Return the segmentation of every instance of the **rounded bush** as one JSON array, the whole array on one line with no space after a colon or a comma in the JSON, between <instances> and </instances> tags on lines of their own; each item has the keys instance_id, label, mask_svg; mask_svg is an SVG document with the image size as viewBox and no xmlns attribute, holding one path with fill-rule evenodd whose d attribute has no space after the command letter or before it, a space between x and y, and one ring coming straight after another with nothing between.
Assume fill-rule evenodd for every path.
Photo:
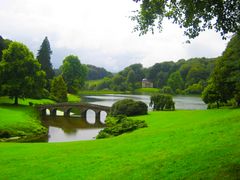
<instances>
[{"instance_id":1,"label":"rounded bush","mask_svg":"<svg viewBox=\"0 0 240 180\"><path fill-rule=\"evenodd\" d=\"M131 99L126 99L118 101L117 102L113 104L110 111L110 115L113 116L124 115L128 116L143 115L147 114L148 108L146 104L140 101L135 101Z\"/></svg>"}]
</instances>

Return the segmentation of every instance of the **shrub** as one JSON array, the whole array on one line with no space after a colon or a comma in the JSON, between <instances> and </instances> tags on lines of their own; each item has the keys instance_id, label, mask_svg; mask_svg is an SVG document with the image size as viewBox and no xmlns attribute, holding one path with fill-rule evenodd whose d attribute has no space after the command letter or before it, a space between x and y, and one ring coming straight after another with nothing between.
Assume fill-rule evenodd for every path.
<instances>
[{"instance_id":1,"label":"shrub","mask_svg":"<svg viewBox=\"0 0 240 180\"><path fill-rule=\"evenodd\" d=\"M120 115L121 116L113 117L107 117L106 122L105 120L106 124L107 127L100 131L97 137L96 137L97 139L106 138L114 136L117 136L122 134L126 132L130 132L139 128L143 128L148 126L147 125L145 122L146 121L139 120L135 120L127 118L126 116Z\"/></svg>"},{"instance_id":2,"label":"shrub","mask_svg":"<svg viewBox=\"0 0 240 180\"><path fill-rule=\"evenodd\" d=\"M135 101L131 99L125 99L123 100L117 101L117 102L113 104L110 111L110 115L112 116L123 115L130 116L139 115L143 115L147 114L148 108L146 104L140 101Z\"/></svg>"},{"instance_id":3,"label":"shrub","mask_svg":"<svg viewBox=\"0 0 240 180\"><path fill-rule=\"evenodd\" d=\"M173 94L173 91L171 87L169 86L164 86L162 89L162 93L167 94Z\"/></svg>"},{"instance_id":4,"label":"shrub","mask_svg":"<svg viewBox=\"0 0 240 180\"><path fill-rule=\"evenodd\" d=\"M150 106L153 106L153 110L175 110L175 103L174 103L171 95L165 94L155 94L151 96L150 101Z\"/></svg>"},{"instance_id":5,"label":"shrub","mask_svg":"<svg viewBox=\"0 0 240 180\"><path fill-rule=\"evenodd\" d=\"M11 136L9 132L7 131L0 131L0 138L10 138Z\"/></svg>"}]
</instances>

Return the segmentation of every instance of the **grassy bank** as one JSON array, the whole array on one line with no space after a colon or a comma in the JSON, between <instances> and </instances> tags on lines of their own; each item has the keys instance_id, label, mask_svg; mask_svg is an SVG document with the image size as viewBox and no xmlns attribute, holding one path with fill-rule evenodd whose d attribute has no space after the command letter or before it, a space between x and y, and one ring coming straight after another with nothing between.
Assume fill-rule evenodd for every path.
<instances>
[{"instance_id":1,"label":"grassy bank","mask_svg":"<svg viewBox=\"0 0 240 180\"><path fill-rule=\"evenodd\" d=\"M68 99L68 102L80 102L81 100L82 99L78 96L73 94L69 94L67 95Z\"/></svg>"},{"instance_id":2,"label":"grassy bank","mask_svg":"<svg viewBox=\"0 0 240 180\"><path fill-rule=\"evenodd\" d=\"M29 105L29 101L30 102L34 104L51 104L55 103L55 101L48 99L36 99L26 98L24 99L19 99L19 104L22 105ZM14 100L12 99L8 99L10 98L6 96L2 96L1 98L0 96L0 107L3 104L13 104L14 102Z\"/></svg>"},{"instance_id":3,"label":"grassy bank","mask_svg":"<svg viewBox=\"0 0 240 180\"><path fill-rule=\"evenodd\" d=\"M5 135L0 135L0 139L6 136L15 137L20 137L20 140L26 140L33 139L39 136L43 135L47 133L47 129L41 125L40 120L38 113L33 107L29 106L30 102L34 104L48 104L55 103L54 101L47 99L31 99L27 98L23 100L24 99L19 99L19 105L17 106L13 105L14 100L7 98L9 97L3 96L5 97L0 97L0 134L4 132Z\"/></svg>"},{"instance_id":4,"label":"grassy bank","mask_svg":"<svg viewBox=\"0 0 240 180\"><path fill-rule=\"evenodd\" d=\"M78 92L78 95L96 95L111 94L123 94L127 92L116 91L108 90L101 90L97 91L93 90L82 90Z\"/></svg>"},{"instance_id":5,"label":"grassy bank","mask_svg":"<svg viewBox=\"0 0 240 180\"><path fill-rule=\"evenodd\" d=\"M23 106L1 105L0 108L0 132L4 132L8 134L9 136L14 137L18 137L26 140L30 138L35 138L36 136L40 136L47 133L47 129L41 125L38 114L34 108L27 106Z\"/></svg>"},{"instance_id":6,"label":"grassy bank","mask_svg":"<svg viewBox=\"0 0 240 180\"><path fill-rule=\"evenodd\" d=\"M138 88L140 89L136 89L135 92L138 93L144 93L148 94L155 93L159 93L160 91L160 89L156 88Z\"/></svg>"},{"instance_id":7,"label":"grassy bank","mask_svg":"<svg viewBox=\"0 0 240 180\"><path fill-rule=\"evenodd\" d=\"M240 118L240 110L233 110L224 109L220 110L190 111L162 112L151 112L150 115L137 117L137 119L145 119L149 127L138 130L115 138L92 141L73 142L65 143L51 143L47 144L43 143L28 144L6 143L0 143L0 166L1 170L0 175L2 179L37 179L185 179L236 179L239 177L240 163Z\"/></svg>"}]
</instances>

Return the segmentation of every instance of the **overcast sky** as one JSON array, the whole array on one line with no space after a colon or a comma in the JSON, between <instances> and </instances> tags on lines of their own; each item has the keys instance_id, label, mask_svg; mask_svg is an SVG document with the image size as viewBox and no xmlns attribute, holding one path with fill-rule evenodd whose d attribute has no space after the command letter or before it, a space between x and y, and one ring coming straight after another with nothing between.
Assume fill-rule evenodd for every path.
<instances>
[{"instance_id":1,"label":"overcast sky","mask_svg":"<svg viewBox=\"0 0 240 180\"><path fill-rule=\"evenodd\" d=\"M194 57L218 57L226 47L227 41L222 40L219 34L212 31L207 31L203 33L189 44L183 43L188 39L183 34L183 30L167 21L164 21L164 30L160 33L156 32L153 36L151 33L139 37L137 33L132 32L135 23L131 21L128 17L134 14L132 12L140 6L131 0L0 0L0 35L6 38L24 43L36 54L45 36L48 36L53 53L51 62L55 68L60 66L65 56L72 54L77 55L83 64L91 64L105 68L110 71L116 72L133 63L142 63L144 67L148 67L158 62L167 61L176 61L183 58L187 59Z\"/></svg>"}]
</instances>

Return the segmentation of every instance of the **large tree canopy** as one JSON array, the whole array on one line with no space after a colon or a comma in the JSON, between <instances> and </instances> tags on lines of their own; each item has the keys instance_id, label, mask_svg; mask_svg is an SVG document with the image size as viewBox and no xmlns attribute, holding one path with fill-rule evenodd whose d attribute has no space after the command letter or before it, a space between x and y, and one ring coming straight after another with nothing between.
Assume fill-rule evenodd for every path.
<instances>
[{"instance_id":1,"label":"large tree canopy","mask_svg":"<svg viewBox=\"0 0 240 180\"><path fill-rule=\"evenodd\" d=\"M34 57L33 53L29 51L29 49L24 45L20 43L16 42L12 42L7 49L3 51L3 55L2 60L0 63L0 67L1 87L4 94L16 99L15 100L15 104L18 104L18 98L22 98L36 96L43 88L45 84L45 72L40 69L41 65L38 62Z\"/></svg>"},{"instance_id":2,"label":"large tree canopy","mask_svg":"<svg viewBox=\"0 0 240 180\"><path fill-rule=\"evenodd\" d=\"M185 28L184 34L190 38L194 38L199 35L200 32L206 29L210 29L214 28L218 33L219 31L221 35L224 39L227 33L235 33L240 31L240 0L132 0L136 2L141 2L140 9L135 16L131 19L137 22L137 26L135 27L135 31L140 31L140 35L145 34L149 31L154 32L154 27L157 25L160 30L162 29L162 22L164 18L172 19L173 23L178 24L181 28Z\"/></svg>"},{"instance_id":3,"label":"large tree canopy","mask_svg":"<svg viewBox=\"0 0 240 180\"><path fill-rule=\"evenodd\" d=\"M235 34L228 44L226 49L223 53L222 57L220 57L217 61L216 65L210 79L208 87L204 90L203 96L203 100L207 103L220 102L226 102L231 99L234 98L238 106L240 106L240 34Z\"/></svg>"},{"instance_id":4,"label":"large tree canopy","mask_svg":"<svg viewBox=\"0 0 240 180\"><path fill-rule=\"evenodd\" d=\"M69 93L70 92L75 93L79 88L83 87L87 74L87 67L84 65L82 65L78 57L73 55L70 55L64 58L66 59L63 60L63 64L60 68L60 69L62 72L63 77L67 85Z\"/></svg>"}]
</instances>

